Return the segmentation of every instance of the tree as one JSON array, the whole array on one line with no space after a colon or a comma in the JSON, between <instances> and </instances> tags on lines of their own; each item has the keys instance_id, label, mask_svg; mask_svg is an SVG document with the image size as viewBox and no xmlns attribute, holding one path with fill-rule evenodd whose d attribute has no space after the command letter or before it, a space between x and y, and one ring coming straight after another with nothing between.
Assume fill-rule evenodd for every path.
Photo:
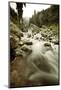
<instances>
[{"instance_id":1,"label":"tree","mask_svg":"<svg viewBox=\"0 0 61 90\"><path fill-rule=\"evenodd\" d=\"M22 19L23 11L23 5L26 6L26 4L24 3L18 3L17 1L16 5L17 5L18 17L19 24L20 24L20 20L24 20Z\"/></svg>"}]
</instances>

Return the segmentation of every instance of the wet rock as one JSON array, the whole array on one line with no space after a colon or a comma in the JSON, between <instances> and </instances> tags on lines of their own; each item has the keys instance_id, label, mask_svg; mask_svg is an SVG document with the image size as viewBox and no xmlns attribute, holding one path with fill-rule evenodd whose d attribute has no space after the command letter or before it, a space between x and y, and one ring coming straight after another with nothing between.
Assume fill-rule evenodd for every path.
<instances>
[{"instance_id":1,"label":"wet rock","mask_svg":"<svg viewBox=\"0 0 61 90\"><path fill-rule=\"evenodd\" d=\"M12 33L10 33L10 38L13 38L17 41L15 42L19 42L19 37L16 35Z\"/></svg>"},{"instance_id":2,"label":"wet rock","mask_svg":"<svg viewBox=\"0 0 61 90\"><path fill-rule=\"evenodd\" d=\"M49 37L49 40L52 40L53 38L54 37Z\"/></svg>"},{"instance_id":3,"label":"wet rock","mask_svg":"<svg viewBox=\"0 0 61 90\"><path fill-rule=\"evenodd\" d=\"M35 35L34 34L34 39L39 40L40 40L41 36L42 37L40 33L39 33Z\"/></svg>"},{"instance_id":4,"label":"wet rock","mask_svg":"<svg viewBox=\"0 0 61 90\"><path fill-rule=\"evenodd\" d=\"M40 38L36 37L35 39L38 40Z\"/></svg>"},{"instance_id":5,"label":"wet rock","mask_svg":"<svg viewBox=\"0 0 61 90\"><path fill-rule=\"evenodd\" d=\"M25 44L30 45L34 44L30 41L27 42L25 42Z\"/></svg>"},{"instance_id":6,"label":"wet rock","mask_svg":"<svg viewBox=\"0 0 61 90\"><path fill-rule=\"evenodd\" d=\"M15 34L20 38L23 37L23 32L19 31Z\"/></svg>"},{"instance_id":7,"label":"wet rock","mask_svg":"<svg viewBox=\"0 0 61 90\"><path fill-rule=\"evenodd\" d=\"M34 33L35 32L39 33L39 32L41 29L37 26L33 24L30 24L30 25L29 29Z\"/></svg>"},{"instance_id":8,"label":"wet rock","mask_svg":"<svg viewBox=\"0 0 61 90\"><path fill-rule=\"evenodd\" d=\"M52 43L57 44L59 44L59 41L54 39L53 38Z\"/></svg>"},{"instance_id":9,"label":"wet rock","mask_svg":"<svg viewBox=\"0 0 61 90\"><path fill-rule=\"evenodd\" d=\"M45 38L44 37L40 37L41 40L45 41Z\"/></svg>"},{"instance_id":10,"label":"wet rock","mask_svg":"<svg viewBox=\"0 0 61 90\"><path fill-rule=\"evenodd\" d=\"M18 48L14 51L16 51L16 56L23 56L21 57L25 56L23 50L22 52L21 48Z\"/></svg>"},{"instance_id":11,"label":"wet rock","mask_svg":"<svg viewBox=\"0 0 61 90\"><path fill-rule=\"evenodd\" d=\"M26 52L32 52L32 49L26 45L24 45L21 47L21 51L22 50Z\"/></svg>"},{"instance_id":12,"label":"wet rock","mask_svg":"<svg viewBox=\"0 0 61 90\"><path fill-rule=\"evenodd\" d=\"M14 23L10 23L10 33L14 34L18 37L20 38L23 37L23 31L22 33L21 29L18 28Z\"/></svg>"},{"instance_id":13,"label":"wet rock","mask_svg":"<svg viewBox=\"0 0 61 90\"><path fill-rule=\"evenodd\" d=\"M44 43L45 48L46 46L51 47L51 44L49 43Z\"/></svg>"},{"instance_id":14,"label":"wet rock","mask_svg":"<svg viewBox=\"0 0 61 90\"><path fill-rule=\"evenodd\" d=\"M20 47L21 46L24 44L21 40L19 43Z\"/></svg>"},{"instance_id":15,"label":"wet rock","mask_svg":"<svg viewBox=\"0 0 61 90\"><path fill-rule=\"evenodd\" d=\"M29 39L32 35L32 33L31 29L28 29L27 36Z\"/></svg>"},{"instance_id":16,"label":"wet rock","mask_svg":"<svg viewBox=\"0 0 61 90\"><path fill-rule=\"evenodd\" d=\"M42 34L41 32L42 37L47 37L47 34L42 32Z\"/></svg>"},{"instance_id":17,"label":"wet rock","mask_svg":"<svg viewBox=\"0 0 61 90\"><path fill-rule=\"evenodd\" d=\"M23 39L23 43L28 45L32 45L33 44L31 40L30 42L29 39L25 39L24 41Z\"/></svg>"}]
</instances>

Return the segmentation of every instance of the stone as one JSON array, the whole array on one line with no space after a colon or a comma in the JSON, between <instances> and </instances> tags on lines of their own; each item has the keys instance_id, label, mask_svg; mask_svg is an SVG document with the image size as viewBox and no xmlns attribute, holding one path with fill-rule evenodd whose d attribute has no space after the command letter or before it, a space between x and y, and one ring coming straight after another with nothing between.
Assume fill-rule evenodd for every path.
<instances>
[{"instance_id":1,"label":"stone","mask_svg":"<svg viewBox=\"0 0 61 90\"><path fill-rule=\"evenodd\" d=\"M47 27L48 26L42 25L42 28L46 29Z\"/></svg>"},{"instance_id":2,"label":"stone","mask_svg":"<svg viewBox=\"0 0 61 90\"><path fill-rule=\"evenodd\" d=\"M51 44L49 43L44 43L45 48L46 46L51 47Z\"/></svg>"},{"instance_id":3,"label":"stone","mask_svg":"<svg viewBox=\"0 0 61 90\"><path fill-rule=\"evenodd\" d=\"M41 33L42 37L47 37L47 34L43 32Z\"/></svg>"},{"instance_id":4,"label":"stone","mask_svg":"<svg viewBox=\"0 0 61 90\"><path fill-rule=\"evenodd\" d=\"M17 31L21 31L20 30L12 21L10 24L10 32L15 34L19 32Z\"/></svg>"},{"instance_id":5,"label":"stone","mask_svg":"<svg viewBox=\"0 0 61 90\"><path fill-rule=\"evenodd\" d=\"M20 47L21 46L24 44L21 40L19 43Z\"/></svg>"},{"instance_id":6,"label":"stone","mask_svg":"<svg viewBox=\"0 0 61 90\"><path fill-rule=\"evenodd\" d=\"M22 33L21 29L18 28L15 24L11 23L10 24L10 33L14 34L19 38L23 37L23 31Z\"/></svg>"},{"instance_id":7,"label":"stone","mask_svg":"<svg viewBox=\"0 0 61 90\"><path fill-rule=\"evenodd\" d=\"M25 38L27 39L22 39L23 43L27 45L32 45L33 44L31 40L30 42L30 39L29 39Z\"/></svg>"},{"instance_id":8,"label":"stone","mask_svg":"<svg viewBox=\"0 0 61 90\"><path fill-rule=\"evenodd\" d=\"M15 49L16 52L16 56L23 56L21 57L25 56L23 50L22 51L20 47Z\"/></svg>"},{"instance_id":9,"label":"stone","mask_svg":"<svg viewBox=\"0 0 61 90\"><path fill-rule=\"evenodd\" d=\"M41 34L40 33L36 33L38 34L34 35L34 39L39 40L42 38Z\"/></svg>"},{"instance_id":10,"label":"stone","mask_svg":"<svg viewBox=\"0 0 61 90\"><path fill-rule=\"evenodd\" d=\"M54 37L49 37L49 40L52 40L53 38Z\"/></svg>"},{"instance_id":11,"label":"stone","mask_svg":"<svg viewBox=\"0 0 61 90\"><path fill-rule=\"evenodd\" d=\"M32 33L36 32L39 33L40 29L39 27L34 24L30 24L30 25L29 29L33 32Z\"/></svg>"},{"instance_id":12,"label":"stone","mask_svg":"<svg viewBox=\"0 0 61 90\"><path fill-rule=\"evenodd\" d=\"M32 42L31 41L27 41L26 43L25 41L25 44L30 45L32 45Z\"/></svg>"},{"instance_id":13,"label":"stone","mask_svg":"<svg viewBox=\"0 0 61 90\"><path fill-rule=\"evenodd\" d=\"M32 49L26 45L24 45L21 47L21 51L22 50L26 52L32 52Z\"/></svg>"},{"instance_id":14,"label":"stone","mask_svg":"<svg viewBox=\"0 0 61 90\"><path fill-rule=\"evenodd\" d=\"M52 43L57 44L59 44L59 41L54 39L53 38Z\"/></svg>"}]
</instances>

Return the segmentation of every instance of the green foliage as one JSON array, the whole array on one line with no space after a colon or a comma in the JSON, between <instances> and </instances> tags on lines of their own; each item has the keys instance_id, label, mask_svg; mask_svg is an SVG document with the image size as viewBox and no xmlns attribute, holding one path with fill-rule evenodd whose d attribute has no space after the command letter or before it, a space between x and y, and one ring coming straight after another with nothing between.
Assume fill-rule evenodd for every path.
<instances>
[{"instance_id":1,"label":"green foliage","mask_svg":"<svg viewBox=\"0 0 61 90\"><path fill-rule=\"evenodd\" d=\"M43 25L47 25L57 23L59 23L59 5L51 5L51 7L45 10L43 10L40 12L38 12L35 16L35 12L34 15L33 14L32 18L30 18L30 23L32 23L40 27Z\"/></svg>"},{"instance_id":2,"label":"green foliage","mask_svg":"<svg viewBox=\"0 0 61 90\"><path fill-rule=\"evenodd\" d=\"M49 27L53 32L54 35L58 35L59 31L58 33L59 25L57 24L51 24Z\"/></svg>"}]
</instances>

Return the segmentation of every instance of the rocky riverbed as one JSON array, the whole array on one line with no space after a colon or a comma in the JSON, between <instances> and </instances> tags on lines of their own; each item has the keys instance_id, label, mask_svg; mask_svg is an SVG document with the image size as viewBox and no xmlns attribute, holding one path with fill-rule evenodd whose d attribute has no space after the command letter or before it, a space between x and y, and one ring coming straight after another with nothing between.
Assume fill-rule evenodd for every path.
<instances>
[{"instance_id":1,"label":"rocky riverbed","mask_svg":"<svg viewBox=\"0 0 61 90\"><path fill-rule=\"evenodd\" d=\"M27 31L28 32L22 32L15 24L11 22L10 25L10 87L17 87L24 86L41 85L54 85L58 84L58 61L59 63L58 58L58 45L59 47L58 35L54 35L52 31L51 31L49 27L43 26L40 28L32 24L30 26Z\"/></svg>"}]
</instances>

